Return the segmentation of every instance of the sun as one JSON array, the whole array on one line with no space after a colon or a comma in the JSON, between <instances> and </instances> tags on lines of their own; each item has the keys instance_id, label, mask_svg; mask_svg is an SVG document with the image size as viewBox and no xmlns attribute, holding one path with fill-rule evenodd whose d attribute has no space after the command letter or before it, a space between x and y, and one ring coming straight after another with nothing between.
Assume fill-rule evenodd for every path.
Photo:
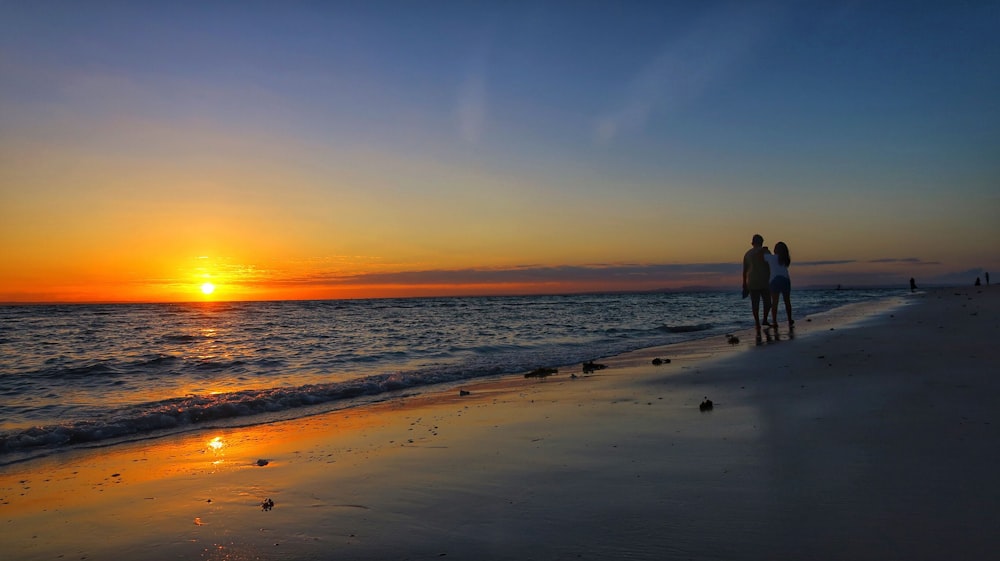
<instances>
[{"instance_id":1,"label":"sun","mask_svg":"<svg viewBox=\"0 0 1000 561\"><path fill-rule=\"evenodd\" d=\"M211 295L215 290L215 285L210 282L204 282L200 288L202 293L206 295Z\"/></svg>"}]
</instances>

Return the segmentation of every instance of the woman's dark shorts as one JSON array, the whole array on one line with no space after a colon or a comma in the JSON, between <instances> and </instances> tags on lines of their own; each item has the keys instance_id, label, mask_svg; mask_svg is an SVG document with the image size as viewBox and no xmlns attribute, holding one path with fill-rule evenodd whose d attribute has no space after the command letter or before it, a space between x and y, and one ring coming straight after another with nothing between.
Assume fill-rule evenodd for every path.
<instances>
[{"instance_id":1,"label":"woman's dark shorts","mask_svg":"<svg viewBox=\"0 0 1000 561\"><path fill-rule=\"evenodd\" d=\"M790 294L790 279L783 276L778 276L770 281L770 292L776 294L781 294L785 295Z\"/></svg>"}]
</instances>

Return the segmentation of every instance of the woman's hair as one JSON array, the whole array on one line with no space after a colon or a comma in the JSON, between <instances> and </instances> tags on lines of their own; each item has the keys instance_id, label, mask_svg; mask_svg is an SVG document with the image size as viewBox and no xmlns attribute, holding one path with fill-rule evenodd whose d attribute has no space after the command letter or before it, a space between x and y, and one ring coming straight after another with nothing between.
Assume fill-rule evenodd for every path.
<instances>
[{"instance_id":1,"label":"woman's hair","mask_svg":"<svg viewBox=\"0 0 1000 561\"><path fill-rule=\"evenodd\" d=\"M775 245L774 250L775 253L778 257L778 262L782 265L786 267L790 266L790 256L789 251L787 245L783 242L779 242Z\"/></svg>"}]
</instances>

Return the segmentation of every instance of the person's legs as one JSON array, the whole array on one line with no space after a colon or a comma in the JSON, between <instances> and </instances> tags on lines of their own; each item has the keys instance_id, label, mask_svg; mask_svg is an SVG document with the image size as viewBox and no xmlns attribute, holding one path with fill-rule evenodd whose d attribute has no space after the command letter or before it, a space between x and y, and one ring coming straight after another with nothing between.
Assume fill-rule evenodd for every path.
<instances>
[{"instance_id":1,"label":"person's legs","mask_svg":"<svg viewBox=\"0 0 1000 561\"><path fill-rule=\"evenodd\" d=\"M750 296L751 298L752 312L756 328L759 330L761 326L760 321L759 311L760 305L760 292L756 290L751 290Z\"/></svg>"},{"instance_id":2,"label":"person's legs","mask_svg":"<svg viewBox=\"0 0 1000 561\"><path fill-rule=\"evenodd\" d=\"M790 298L790 290L783 292L783 294L788 323L790 328L794 324L794 320L792 318L792 308ZM777 309L777 298L776 296L774 305Z\"/></svg>"},{"instance_id":3,"label":"person's legs","mask_svg":"<svg viewBox=\"0 0 1000 561\"><path fill-rule=\"evenodd\" d=\"M772 308L772 293L765 289L762 295L763 301L763 312L764 322L767 323L768 316L770 315Z\"/></svg>"},{"instance_id":4,"label":"person's legs","mask_svg":"<svg viewBox=\"0 0 1000 561\"><path fill-rule=\"evenodd\" d=\"M772 291L770 300L771 304L770 310L771 314L771 324L777 327L777 321L776 319L779 301L780 293L776 291Z\"/></svg>"}]
</instances>

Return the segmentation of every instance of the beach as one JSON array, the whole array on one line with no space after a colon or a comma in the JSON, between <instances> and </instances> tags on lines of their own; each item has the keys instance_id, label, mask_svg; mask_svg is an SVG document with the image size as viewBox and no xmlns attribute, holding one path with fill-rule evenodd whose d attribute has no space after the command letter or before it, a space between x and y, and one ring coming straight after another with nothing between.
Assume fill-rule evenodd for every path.
<instances>
[{"instance_id":1,"label":"beach","mask_svg":"<svg viewBox=\"0 0 1000 561\"><path fill-rule=\"evenodd\" d=\"M721 336L599 360L606 368L586 373L577 365L543 378L508 376L451 385L432 393L402 394L370 405L293 420L225 430L198 430L166 438L74 451L0 467L0 548L5 559L332 559L990 559L1000 544L1000 487L995 481L1000 425L992 420L999 407L1000 292L989 287L933 288L911 296L853 305L798 320L793 333L783 323L756 341L752 330L737 332L738 344ZM698 407L708 397L711 411Z\"/></svg>"}]
</instances>

